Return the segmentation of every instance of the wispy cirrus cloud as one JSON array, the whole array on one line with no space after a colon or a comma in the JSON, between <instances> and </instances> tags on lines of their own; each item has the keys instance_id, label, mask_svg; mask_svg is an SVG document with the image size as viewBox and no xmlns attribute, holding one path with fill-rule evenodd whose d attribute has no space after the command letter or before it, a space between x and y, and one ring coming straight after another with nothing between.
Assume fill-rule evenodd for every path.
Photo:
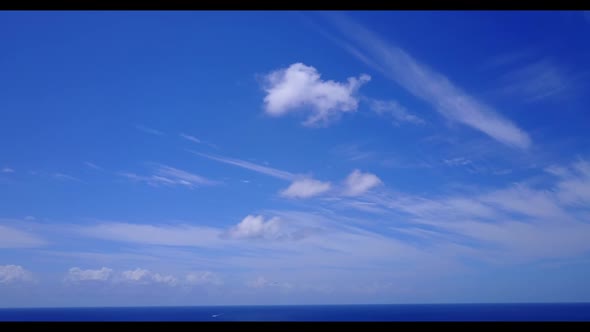
<instances>
[{"instance_id":1,"label":"wispy cirrus cloud","mask_svg":"<svg viewBox=\"0 0 590 332\"><path fill-rule=\"evenodd\" d=\"M391 117L396 125L398 125L401 123L408 123L418 125L423 124L426 122L419 117L409 112L406 107L405 107L394 100L390 100L386 101L382 100L373 100L375 99L369 101L369 104L372 110L379 115Z\"/></svg>"},{"instance_id":2,"label":"wispy cirrus cloud","mask_svg":"<svg viewBox=\"0 0 590 332\"><path fill-rule=\"evenodd\" d=\"M354 161L370 159L376 156L376 153L372 151L364 150L360 144L346 144L342 145L338 145L332 149L333 153L334 153L343 157L350 161Z\"/></svg>"},{"instance_id":3,"label":"wispy cirrus cloud","mask_svg":"<svg viewBox=\"0 0 590 332\"><path fill-rule=\"evenodd\" d=\"M183 138L189 141L196 143L201 143L201 140L193 136L187 134L181 133L178 135Z\"/></svg>"},{"instance_id":4,"label":"wispy cirrus cloud","mask_svg":"<svg viewBox=\"0 0 590 332\"><path fill-rule=\"evenodd\" d=\"M342 15L333 14L327 16L330 20L351 43L337 42L343 48L363 62L382 73L417 97L430 103L434 109L447 118L482 132L496 140L502 143L516 148L525 149L531 145L531 140L528 134L513 123L499 114L496 110L477 100L452 83L448 78L422 64L405 51L387 42L361 25L354 22ZM331 40L337 41L336 37Z\"/></svg>"},{"instance_id":5,"label":"wispy cirrus cloud","mask_svg":"<svg viewBox=\"0 0 590 332\"><path fill-rule=\"evenodd\" d=\"M547 59L543 59L525 65L511 71L503 75L500 81L502 85L501 92L510 96L518 96L529 102L534 102L549 98L556 97L568 91L570 84L567 73L563 69Z\"/></svg>"},{"instance_id":6,"label":"wispy cirrus cloud","mask_svg":"<svg viewBox=\"0 0 590 332\"><path fill-rule=\"evenodd\" d=\"M260 165L243 160L232 158L208 154L187 150L196 155L223 163L232 165L236 166L253 171L273 177L289 181L294 180L300 176L298 176L289 172L265 166Z\"/></svg>"},{"instance_id":7,"label":"wispy cirrus cloud","mask_svg":"<svg viewBox=\"0 0 590 332\"><path fill-rule=\"evenodd\" d=\"M345 84L329 80L322 80L320 75L316 68L300 63L295 63L286 68L280 69L272 72L265 77L265 90L267 94L264 100L266 113L272 116L282 116L291 112L306 112L311 113L303 124L309 126L325 125L339 117L341 113L357 111L358 101L354 95L361 85L369 81L371 77L363 73L358 78L350 77Z\"/></svg>"},{"instance_id":8,"label":"wispy cirrus cloud","mask_svg":"<svg viewBox=\"0 0 590 332\"><path fill-rule=\"evenodd\" d=\"M0 248L32 248L44 246L48 243L36 234L13 227L0 225Z\"/></svg>"},{"instance_id":9,"label":"wispy cirrus cloud","mask_svg":"<svg viewBox=\"0 0 590 332\"><path fill-rule=\"evenodd\" d=\"M14 173L15 171L14 169L7 167L5 167L1 169L0 172L3 173Z\"/></svg>"},{"instance_id":10,"label":"wispy cirrus cloud","mask_svg":"<svg viewBox=\"0 0 590 332\"><path fill-rule=\"evenodd\" d=\"M148 134L159 136L163 136L164 134L164 133L160 131L146 126L142 124L136 124L135 127L138 130Z\"/></svg>"},{"instance_id":11,"label":"wispy cirrus cloud","mask_svg":"<svg viewBox=\"0 0 590 332\"><path fill-rule=\"evenodd\" d=\"M156 165L153 175L144 176L138 175L134 173L124 172L118 174L135 181L144 182L149 185L157 187L160 186L184 186L190 188L201 186L217 185L219 182L211 180L199 175L165 165Z\"/></svg>"},{"instance_id":12,"label":"wispy cirrus cloud","mask_svg":"<svg viewBox=\"0 0 590 332\"><path fill-rule=\"evenodd\" d=\"M59 180L69 181L80 182L84 182L78 178L75 177L67 174L61 173L55 173L51 175L53 176L52 177Z\"/></svg>"},{"instance_id":13,"label":"wispy cirrus cloud","mask_svg":"<svg viewBox=\"0 0 590 332\"><path fill-rule=\"evenodd\" d=\"M99 166L91 162L87 161L83 163L85 164L85 165L90 168L96 170L101 170L103 169Z\"/></svg>"},{"instance_id":14,"label":"wispy cirrus cloud","mask_svg":"<svg viewBox=\"0 0 590 332\"><path fill-rule=\"evenodd\" d=\"M474 256L487 261L496 259L502 261L551 259L582 254L590 251L590 246L586 240L590 234L590 225L587 221L588 216L586 207L590 202L590 163L582 159L568 166L554 166L546 170L557 180L553 184L545 187L535 187L522 183L518 183L502 188L466 195L452 195L435 198L410 195L402 193L383 194L383 192L364 197L380 209L379 213L388 214L404 221L395 227L422 237L426 236L432 244L447 242L454 243L472 248Z\"/></svg>"},{"instance_id":15,"label":"wispy cirrus cloud","mask_svg":"<svg viewBox=\"0 0 590 332\"><path fill-rule=\"evenodd\" d=\"M165 224L159 225L127 223L119 222L102 222L94 225L74 227L74 231L85 236L109 240L141 244L145 244L167 246L217 246L222 245L219 239L223 231L216 228L195 226L184 224L169 225Z\"/></svg>"}]
</instances>

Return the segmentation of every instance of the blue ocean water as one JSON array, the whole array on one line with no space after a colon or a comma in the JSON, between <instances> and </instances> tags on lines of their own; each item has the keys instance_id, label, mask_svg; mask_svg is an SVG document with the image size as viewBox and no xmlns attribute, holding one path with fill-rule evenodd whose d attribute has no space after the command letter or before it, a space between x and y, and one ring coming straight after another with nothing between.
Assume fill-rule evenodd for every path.
<instances>
[{"instance_id":1,"label":"blue ocean water","mask_svg":"<svg viewBox=\"0 0 590 332\"><path fill-rule=\"evenodd\" d=\"M0 321L292 321L463 321L590 321L590 303L558 304L421 304L405 305L347 305L271 306L216 306L176 307L120 307L98 308L52 308L0 309Z\"/></svg>"}]
</instances>

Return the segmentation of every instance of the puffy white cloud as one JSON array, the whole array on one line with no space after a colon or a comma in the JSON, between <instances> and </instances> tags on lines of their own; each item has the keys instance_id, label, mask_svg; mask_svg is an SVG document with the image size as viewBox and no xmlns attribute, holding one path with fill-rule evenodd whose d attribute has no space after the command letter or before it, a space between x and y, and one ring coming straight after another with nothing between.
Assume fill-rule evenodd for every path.
<instances>
[{"instance_id":1,"label":"puffy white cloud","mask_svg":"<svg viewBox=\"0 0 590 332\"><path fill-rule=\"evenodd\" d=\"M320 75L315 68L301 63L295 63L286 68L277 70L267 75L265 89L267 94L264 100L266 113L275 116L281 116L290 112L309 110L310 114L304 124L311 125L325 124L343 112L355 112L358 106L358 100L354 95L360 86L370 80L370 76L365 74L358 78L350 77L346 83L341 83L330 80L326 81L322 80Z\"/></svg>"},{"instance_id":2,"label":"puffy white cloud","mask_svg":"<svg viewBox=\"0 0 590 332\"><path fill-rule=\"evenodd\" d=\"M248 215L238 224L230 229L228 232L229 237L237 239L266 238L274 239L278 237L280 229L279 218L274 217L266 221L263 216L259 215L258 216Z\"/></svg>"},{"instance_id":3,"label":"puffy white cloud","mask_svg":"<svg viewBox=\"0 0 590 332\"><path fill-rule=\"evenodd\" d=\"M65 280L72 281L106 281L110 279L113 273L113 270L109 268L103 267L101 269L93 270L91 269L83 270L77 267L69 268L68 274Z\"/></svg>"},{"instance_id":4,"label":"puffy white cloud","mask_svg":"<svg viewBox=\"0 0 590 332\"><path fill-rule=\"evenodd\" d=\"M371 173L364 173L359 170L355 170L348 175L344 182L345 187L343 194L347 196L358 196L379 185L383 182L375 175Z\"/></svg>"},{"instance_id":5,"label":"puffy white cloud","mask_svg":"<svg viewBox=\"0 0 590 332\"><path fill-rule=\"evenodd\" d=\"M328 182L324 182L308 178L294 181L290 186L281 192L281 196L289 198L308 198L319 195L328 191L331 189L331 184Z\"/></svg>"},{"instance_id":6,"label":"puffy white cloud","mask_svg":"<svg viewBox=\"0 0 590 332\"><path fill-rule=\"evenodd\" d=\"M6 284L15 282L20 281L32 281L32 273L28 271L21 266L17 265L0 265L0 284Z\"/></svg>"}]
</instances>

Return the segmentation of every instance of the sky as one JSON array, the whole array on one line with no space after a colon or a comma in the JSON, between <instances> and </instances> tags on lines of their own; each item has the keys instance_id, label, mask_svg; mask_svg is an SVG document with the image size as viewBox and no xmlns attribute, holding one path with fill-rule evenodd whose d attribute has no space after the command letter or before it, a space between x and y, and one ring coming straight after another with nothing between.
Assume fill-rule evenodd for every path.
<instances>
[{"instance_id":1,"label":"sky","mask_svg":"<svg viewBox=\"0 0 590 332\"><path fill-rule=\"evenodd\" d=\"M20 12L0 12L0 307L32 307L404 303L590 302L590 115L589 13L549 11L281 12L268 11Z\"/></svg>"}]
</instances>

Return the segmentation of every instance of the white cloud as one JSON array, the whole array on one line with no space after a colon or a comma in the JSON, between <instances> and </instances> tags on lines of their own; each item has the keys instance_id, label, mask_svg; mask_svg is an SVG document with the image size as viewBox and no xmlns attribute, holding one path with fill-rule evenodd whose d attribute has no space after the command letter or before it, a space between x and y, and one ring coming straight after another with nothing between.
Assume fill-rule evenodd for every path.
<instances>
[{"instance_id":1,"label":"white cloud","mask_svg":"<svg viewBox=\"0 0 590 332\"><path fill-rule=\"evenodd\" d=\"M21 281L32 281L32 274L21 266L17 265L0 265L0 284L6 284Z\"/></svg>"},{"instance_id":2,"label":"white cloud","mask_svg":"<svg viewBox=\"0 0 590 332\"><path fill-rule=\"evenodd\" d=\"M146 133L158 136L163 136L164 134L164 133L160 131L140 124L135 125L136 129L137 129Z\"/></svg>"},{"instance_id":3,"label":"white cloud","mask_svg":"<svg viewBox=\"0 0 590 332\"><path fill-rule=\"evenodd\" d=\"M134 173L130 173L124 172L119 174L121 175L135 181L144 182L149 185L157 187L162 186L184 186L190 188L192 188L204 185L215 185L217 182L195 174L165 165L159 165L155 170L153 175L145 176L141 176Z\"/></svg>"},{"instance_id":4,"label":"white cloud","mask_svg":"<svg viewBox=\"0 0 590 332\"><path fill-rule=\"evenodd\" d=\"M85 165L90 168L97 170L101 170L102 168L95 164L91 162L87 161L83 163L85 164Z\"/></svg>"},{"instance_id":5,"label":"white cloud","mask_svg":"<svg viewBox=\"0 0 590 332\"><path fill-rule=\"evenodd\" d=\"M289 198L308 198L319 195L328 191L331 189L331 184L328 182L324 182L308 178L304 179L296 180L287 188L281 192L281 196Z\"/></svg>"},{"instance_id":6,"label":"white cloud","mask_svg":"<svg viewBox=\"0 0 590 332\"><path fill-rule=\"evenodd\" d=\"M563 204L570 205L588 206L590 203L590 162L584 161L578 161L572 165L568 171L564 172L564 174L560 174L561 178L557 185L558 192L557 193L559 199Z\"/></svg>"},{"instance_id":7,"label":"white cloud","mask_svg":"<svg viewBox=\"0 0 590 332\"><path fill-rule=\"evenodd\" d=\"M561 258L590 252L590 226L587 222L590 197L590 163L581 160L567 167L552 166L549 171L558 178L554 185L544 188L538 188L523 184L515 184L508 187L475 194L435 198L419 197L397 193L390 196L382 194L367 196L372 202L398 216L398 220L405 220L404 224L419 226L419 231L429 236L432 245L439 245L444 242L460 244L472 248L479 258L488 261L497 261L532 260L550 258ZM410 215L401 217L395 212L400 212Z\"/></svg>"},{"instance_id":8,"label":"white cloud","mask_svg":"<svg viewBox=\"0 0 590 332\"><path fill-rule=\"evenodd\" d=\"M360 49L355 48L347 44L341 44L346 50L370 66L378 70L417 97L429 102L439 113L448 118L480 131L500 142L513 147L524 149L531 145L531 141L527 133L500 115L497 111L472 97L453 84L448 78L428 68L420 63L405 51L388 43L367 29L338 14L331 15L332 21L341 31L341 32L355 42Z\"/></svg>"},{"instance_id":9,"label":"white cloud","mask_svg":"<svg viewBox=\"0 0 590 332\"><path fill-rule=\"evenodd\" d=\"M307 110L311 113L304 124L309 126L325 124L334 119L344 112L355 112L358 106L358 100L354 95L360 86L370 80L370 76L363 74L358 78L350 77L346 83L341 83L330 80L323 81L315 68L301 63L295 63L286 68L275 71L266 76L266 89L267 94L264 99L266 113L275 116L281 116L290 112Z\"/></svg>"},{"instance_id":10,"label":"white cloud","mask_svg":"<svg viewBox=\"0 0 590 332\"><path fill-rule=\"evenodd\" d=\"M107 281L113 275L113 270L109 268L103 267L101 269L93 270L91 269L83 270L77 267L74 267L69 269L66 279L68 281L75 281L73 282L82 281Z\"/></svg>"},{"instance_id":11,"label":"white cloud","mask_svg":"<svg viewBox=\"0 0 590 332\"><path fill-rule=\"evenodd\" d=\"M14 169L6 167L5 167L1 169L0 172L5 173L13 173L15 172Z\"/></svg>"},{"instance_id":12,"label":"white cloud","mask_svg":"<svg viewBox=\"0 0 590 332\"><path fill-rule=\"evenodd\" d=\"M243 168L284 180L293 180L297 178L296 175L289 172L276 169L256 164L243 160L212 155L192 151L188 151L192 153L209 159Z\"/></svg>"},{"instance_id":13,"label":"white cloud","mask_svg":"<svg viewBox=\"0 0 590 332\"><path fill-rule=\"evenodd\" d=\"M250 239L257 238L276 239L279 235L280 226L279 222L279 218L274 217L267 220L261 215L256 216L252 215L248 215L239 223L228 231L227 234L230 238L241 239Z\"/></svg>"},{"instance_id":14,"label":"white cloud","mask_svg":"<svg viewBox=\"0 0 590 332\"><path fill-rule=\"evenodd\" d=\"M369 173L364 173L359 170L355 170L350 173L344 181L345 188L343 194L347 196L356 196L361 195L371 189L383 183L376 175Z\"/></svg>"},{"instance_id":15,"label":"white cloud","mask_svg":"<svg viewBox=\"0 0 590 332\"><path fill-rule=\"evenodd\" d=\"M259 289L272 287L286 289L290 289L294 287L291 283L283 282L271 281L261 276L259 276L253 280L247 282L246 285L251 288Z\"/></svg>"},{"instance_id":16,"label":"white cloud","mask_svg":"<svg viewBox=\"0 0 590 332\"><path fill-rule=\"evenodd\" d=\"M380 115L387 115L392 117L396 123L405 122L415 124L423 124L426 122L419 117L415 115L410 113L405 107L401 105L396 101L392 100L388 101L375 100L371 100L370 104L373 111Z\"/></svg>"},{"instance_id":17,"label":"white cloud","mask_svg":"<svg viewBox=\"0 0 590 332\"><path fill-rule=\"evenodd\" d=\"M219 285L223 284L222 279L216 274L210 271L197 271L188 273L185 277L185 283L189 285L201 285L208 284Z\"/></svg>"},{"instance_id":18,"label":"white cloud","mask_svg":"<svg viewBox=\"0 0 590 332\"><path fill-rule=\"evenodd\" d=\"M180 133L180 136L185 139L191 141L195 143L201 143L201 140L193 136L182 133Z\"/></svg>"},{"instance_id":19,"label":"white cloud","mask_svg":"<svg viewBox=\"0 0 590 332\"><path fill-rule=\"evenodd\" d=\"M39 247L45 245L47 241L45 241L34 234L20 230L16 228L5 226L0 225L0 248L30 248Z\"/></svg>"},{"instance_id":20,"label":"white cloud","mask_svg":"<svg viewBox=\"0 0 590 332\"><path fill-rule=\"evenodd\" d=\"M224 246L219 237L223 232L215 228L184 225L152 225L146 224L112 223L102 223L91 226L82 226L76 228L78 232L84 235L92 237L125 242L156 245L173 246Z\"/></svg>"},{"instance_id":21,"label":"white cloud","mask_svg":"<svg viewBox=\"0 0 590 332\"><path fill-rule=\"evenodd\" d=\"M174 286L178 283L177 278L171 275L162 275L158 273L152 275L152 280L153 278L154 282L165 284L170 286Z\"/></svg>"},{"instance_id":22,"label":"white cloud","mask_svg":"<svg viewBox=\"0 0 590 332\"><path fill-rule=\"evenodd\" d=\"M568 75L558 66L546 59L544 59L526 65L510 72L506 74L502 77L503 87L501 91L509 95L517 95L523 97L526 101L533 102L556 96L566 91L569 86Z\"/></svg>"},{"instance_id":23,"label":"white cloud","mask_svg":"<svg viewBox=\"0 0 590 332\"><path fill-rule=\"evenodd\" d=\"M375 157L376 153L369 151L362 151L360 144L351 144L349 145L340 145L334 148L333 152L344 157L350 161L354 161L368 159Z\"/></svg>"},{"instance_id":24,"label":"white cloud","mask_svg":"<svg viewBox=\"0 0 590 332\"><path fill-rule=\"evenodd\" d=\"M123 271L121 274L123 279L127 281L138 282L148 282L151 276L151 272L147 270L138 268L134 270Z\"/></svg>"}]
</instances>

